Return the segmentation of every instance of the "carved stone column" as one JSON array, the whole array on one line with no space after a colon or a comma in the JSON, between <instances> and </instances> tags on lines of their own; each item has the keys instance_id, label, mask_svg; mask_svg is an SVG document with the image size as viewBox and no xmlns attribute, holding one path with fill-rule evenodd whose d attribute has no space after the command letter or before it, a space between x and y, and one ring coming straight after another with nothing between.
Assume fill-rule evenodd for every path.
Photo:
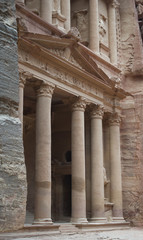
<instances>
[{"instance_id":1,"label":"carved stone column","mask_svg":"<svg viewBox=\"0 0 143 240\"><path fill-rule=\"evenodd\" d=\"M92 51L96 53L99 53L99 21L98 4L98 0L89 0L89 46Z\"/></svg>"},{"instance_id":2,"label":"carved stone column","mask_svg":"<svg viewBox=\"0 0 143 240\"><path fill-rule=\"evenodd\" d=\"M103 110L103 106L97 106L92 109L91 116L91 221L98 222L105 221L106 219L104 216L104 186L103 165L103 141L102 124Z\"/></svg>"},{"instance_id":3,"label":"carved stone column","mask_svg":"<svg viewBox=\"0 0 143 240\"><path fill-rule=\"evenodd\" d=\"M86 105L85 101L79 98L78 101L73 104L72 109L72 130L71 128L72 134L72 217L71 221L74 222L78 222L82 223L87 222L86 215L86 193L85 188L86 190L85 183L85 153L84 124L84 110L85 112Z\"/></svg>"},{"instance_id":4,"label":"carved stone column","mask_svg":"<svg viewBox=\"0 0 143 240\"><path fill-rule=\"evenodd\" d=\"M109 25L109 41L110 55L110 59L111 63L117 65L117 44L116 27L116 6L117 8L119 4L117 0L112 0L109 2L108 9L108 14L109 18L108 16L109 22L108 21Z\"/></svg>"},{"instance_id":5,"label":"carved stone column","mask_svg":"<svg viewBox=\"0 0 143 240\"><path fill-rule=\"evenodd\" d=\"M62 13L65 17L66 19L65 24L65 28L67 32L70 30L71 26L70 19L71 21L71 15L70 17L71 13L70 4L70 0L62 0Z\"/></svg>"},{"instance_id":6,"label":"carved stone column","mask_svg":"<svg viewBox=\"0 0 143 240\"><path fill-rule=\"evenodd\" d=\"M110 118L109 120L110 128L110 168L111 174L110 178L111 186L111 202L114 203L113 210L113 219L116 220L123 220L122 200L122 190L121 171L121 165L120 146L120 118L118 114L119 113L113 113Z\"/></svg>"},{"instance_id":7,"label":"carved stone column","mask_svg":"<svg viewBox=\"0 0 143 240\"><path fill-rule=\"evenodd\" d=\"M41 11L40 9L41 14L40 12L41 18L43 18L43 20L47 21L47 22L52 24L52 15L53 1L51 0L41 0L40 3L40 7Z\"/></svg>"},{"instance_id":8,"label":"carved stone column","mask_svg":"<svg viewBox=\"0 0 143 240\"><path fill-rule=\"evenodd\" d=\"M34 223L50 223L52 222L51 217L51 100L54 88L54 86L52 85L45 84L43 83L37 93L36 119L36 163L35 182L36 186L35 201L35 219Z\"/></svg>"},{"instance_id":9,"label":"carved stone column","mask_svg":"<svg viewBox=\"0 0 143 240\"><path fill-rule=\"evenodd\" d=\"M19 105L18 112L19 118L21 122L22 130L23 128L23 107L24 103L23 105L24 95L24 84L25 86L27 76L22 72L19 72Z\"/></svg>"}]
</instances>

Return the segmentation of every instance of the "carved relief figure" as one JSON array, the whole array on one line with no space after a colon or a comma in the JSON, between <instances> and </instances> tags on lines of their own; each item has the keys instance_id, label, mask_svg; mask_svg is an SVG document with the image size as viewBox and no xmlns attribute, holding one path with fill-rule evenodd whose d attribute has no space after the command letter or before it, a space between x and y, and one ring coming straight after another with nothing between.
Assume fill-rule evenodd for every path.
<instances>
[{"instance_id":1,"label":"carved relief figure","mask_svg":"<svg viewBox=\"0 0 143 240\"><path fill-rule=\"evenodd\" d=\"M99 22L99 28L100 40L101 42L106 34L106 20L108 20L104 17L106 16L103 16L101 13L100 15Z\"/></svg>"}]
</instances>

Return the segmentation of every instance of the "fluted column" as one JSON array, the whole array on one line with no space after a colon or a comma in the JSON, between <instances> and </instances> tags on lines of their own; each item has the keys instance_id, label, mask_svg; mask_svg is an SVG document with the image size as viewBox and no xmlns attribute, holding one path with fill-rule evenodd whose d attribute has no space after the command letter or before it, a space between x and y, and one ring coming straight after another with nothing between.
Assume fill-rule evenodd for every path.
<instances>
[{"instance_id":1,"label":"fluted column","mask_svg":"<svg viewBox=\"0 0 143 240\"><path fill-rule=\"evenodd\" d=\"M103 166L103 147L102 124L103 110L103 106L96 106L92 109L91 116L91 221L96 222L100 221L98 222L104 221L106 220L104 216L104 187Z\"/></svg>"},{"instance_id":2,"label":"fluted column","mask_svg":"<svg viewBox=\"0 0 143 240\"><path fill-rule=\"evenodd\" d=\"M117 65L117 42L116 25L116 6L117 8L119 4L117 0L112 0L109 2L108 9L108 16L109 22L108 20L109 28L109 41L110 55L110 59L111 63Z\"/></svg>"},{"instance_id":3,"label":"fluted column","mask_svg":"<svg viewBox=\"0 0 143 240\"><path fill-rule=\"evenodd\" d=\"M71 26L70 27L71 23L70 25L71 13L70 4L70 0L62 0L62 13L66 18L65 24L65 28L67 32L69 31Z\"/></svg>"},{"instance_id":4,"label":"fluted column","mask_svg":"<svg viewBox=\"0 0 143 240\"><path fill-rule=\"evenodd\" d=\"M53 4L53 0L41 0L40 3L40 12L41 12L40 14L42 19L46 21L47 21L47 22L52 24L52 12Z\"/></svg>"},{"instance_id":5,"label":"fluted column","mask_svg":"<svg viewBox=\"0 0 143 240\"><path fill-rule=\"evenodd\" d=\"M99 21L98 4L98 0L89 0L89 46L92 51L96 53L99 53Z\"/></svg>"},{"instance_id":6,"label":"fluted column","mask_svg":"<svg viewBox=\"0 0 143 240\"><path fill-rule=\"evenodd\" d=\"M87 222L86 215L86 193L85 188L86 190L85 183L85 153L84 124L84 112L86 107L86 103L83 99L79 99L73 104L72 109L72 127L71 131L72 137L72 217L71 221L73 222L77 222L82 223Z\"/></svg>"},{"instance_id":7,"label":"fluted column","mask_svg":"<svg viewBox=\"0 0 143 240\"><path fill-rule=\"evenodd\" d=\"M23 128L23 110L24 102L23 104L24 100L24 86L26 82L26 78L27 78L25 74L21 72L19 74L19 103L18 112L19 118L21 122L22 130Z\"/></svg>"},{"instance_id":8,"label":"fluted column","mask_svg":"<svg viewBox=\"0 0 143 240\"><path fill-rule=\"evenodd\" d=\"M51 217L51 100L54 88L52 85L45 84L43 83L38 91L37 95L36 118L36 161L35 184L36 188L35 197L35 223L50 223L52 222Z\"/></svg>"},{"instance_id":9,"label":"fluted column","mask_svg":"<svg viewBox=\"0 0 143 240\"><path fill-rule=\"evenodd\" d=\"M122 189L121 170L121 165L120 146L120 118L118 114L119 113L113 113L110 118L109 120L110 128L110 168L111 174L110 178L111 186L111 202L114 203L113 210L113 219L116 220L123 220L122 198Z\"/></svg>"}]
</instances>

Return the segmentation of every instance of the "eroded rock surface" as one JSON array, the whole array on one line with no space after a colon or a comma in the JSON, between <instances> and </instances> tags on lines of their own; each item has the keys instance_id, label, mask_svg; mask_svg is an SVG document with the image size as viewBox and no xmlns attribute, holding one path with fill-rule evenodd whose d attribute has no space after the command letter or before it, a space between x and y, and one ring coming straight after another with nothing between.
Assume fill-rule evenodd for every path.
<instances>
[{"instance_id":1,"label":"eroded rock surface","mask_svg":"<svg viewBox=\"0 0 143 240\"><path fill-rule=\"evenodd\" d=\"M5 1L7 0L0 0L0 68L0 231L4 231L13 230L17 229L23 226L24 221L25 217L26 187L26 176L24 160L22 137L21 125L20 121L18 117L18 93L19 79L18 72L17 49L17 31L16 27L15 6L15 1L13 0Z\"/></svg>"}]
</instances>

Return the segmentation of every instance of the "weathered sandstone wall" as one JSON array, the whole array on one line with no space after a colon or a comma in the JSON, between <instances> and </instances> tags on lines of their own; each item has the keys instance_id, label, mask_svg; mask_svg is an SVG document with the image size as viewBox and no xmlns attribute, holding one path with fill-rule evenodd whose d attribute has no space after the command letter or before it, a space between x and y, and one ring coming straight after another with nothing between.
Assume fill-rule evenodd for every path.
<instances>
[{"instance_id":1,"label":"weathered sandstone wall","mask_svg":"<svg viewBox=\"0 0 143 240\"><path fill-rule=\"evenodd\" d=\"M21 125L18 116L18 89L19 81L18 70L17 47L17 33L15 13L15 0L0 0L0 68L0 231L5 231L17 229L22 227L25 219L26 189L26 174L24 160L22 137Z\"/></svg>"},{"instance_id":2,"label":"weathered sandstone wall","mask_svg":"<svg viewBox=\"0 0 143 240\"><path fill-rule=\"evenodd\" d=\"M122 84L124 89L132 93L132 97L128 97L122 102L122 106L123 110L122 112L124 117L121 126L121 138L122 156L122 160L123 192L123 199L124 215L125 219L129 221L134 225L143 225L143 190L142 186L143 178L143 135L142 137L143 129L143 65L143 53L141 37L138 24L137 12L135 6L135 0L120 0L121 26L121 30L122 50L122 62L121 60L123 78Z\"/></svg>"}]
</instances>

